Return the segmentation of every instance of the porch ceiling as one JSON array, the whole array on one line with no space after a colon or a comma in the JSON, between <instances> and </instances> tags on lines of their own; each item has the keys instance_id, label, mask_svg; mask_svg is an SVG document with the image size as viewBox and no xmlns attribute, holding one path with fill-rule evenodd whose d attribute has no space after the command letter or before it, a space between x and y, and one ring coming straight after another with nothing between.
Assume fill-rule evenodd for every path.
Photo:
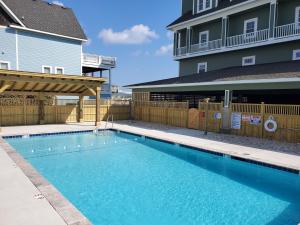
<instances>
[{"instance_id":1,"label":"porch ceiling","mask_svg":"<svg viewBox=\"0 0 300 225\"><path fill-rule=\"evenodd\" d=\"M16 71L10 70L0 70L0 94L11 94L34 95L39 95L43 94L47 95L76 96L92 96L96 95L96 88L101 86L107 79L101 78L87 77L71 75L65 75L47 74L27 72Z\"/></svg>"}]
</instances>

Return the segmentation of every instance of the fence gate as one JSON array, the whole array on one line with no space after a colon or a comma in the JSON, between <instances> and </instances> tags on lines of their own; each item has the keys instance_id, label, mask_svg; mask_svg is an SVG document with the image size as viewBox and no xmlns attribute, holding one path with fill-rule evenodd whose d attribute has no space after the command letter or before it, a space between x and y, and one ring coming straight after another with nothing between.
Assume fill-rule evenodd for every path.
<instances>
[{"instance_id":1,"label":"fence gate","mask_svg":"<svg viewBox=\"0 0 300 225\"><path fill-rule=\"evenodd\" d=\"M199 129L199 110L194 108L193 108L189 110L188 121L188 128L193 129Z\"/></svg>"}]
</instances>

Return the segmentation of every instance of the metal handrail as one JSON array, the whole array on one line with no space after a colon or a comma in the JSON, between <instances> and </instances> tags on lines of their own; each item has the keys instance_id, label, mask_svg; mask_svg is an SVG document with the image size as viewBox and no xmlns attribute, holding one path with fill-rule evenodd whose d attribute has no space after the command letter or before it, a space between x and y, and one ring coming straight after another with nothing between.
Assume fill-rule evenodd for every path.
<instances>
[{"instance_id":1,"label":"metal handrail","mask_svg":"<svg viewBox=\"0 0 300 225\"><path fill-rule=\"evenodd\" d=\"M113 114L109 114L106 121L105 129L107 129L107 126L110 118L111 118L112 128L114 127L114 118Z\"/></svg>"}]
</instances>

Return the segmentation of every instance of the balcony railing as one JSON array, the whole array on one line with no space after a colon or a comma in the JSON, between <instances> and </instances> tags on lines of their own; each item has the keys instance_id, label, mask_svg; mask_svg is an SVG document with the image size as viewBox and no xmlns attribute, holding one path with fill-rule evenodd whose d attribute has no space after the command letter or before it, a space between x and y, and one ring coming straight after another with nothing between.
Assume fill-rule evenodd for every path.
<instances>
[{"instance_id":1,"label":"balcony railing","mask_svg":"<svg viewBox=\"0 0 300 225\"><path fill-rule=\"evenodd\" d=\"M175 57L185 56L188 54L204 53L217 50L233 50L237 48L241 48L243 46L252 45L265 42L266 44L276 42L283 42L279 39L289 38L293 38L293 37L297 38L298 35L300 39L300 23L294 23L275 27L274 32L270 33L270 29L259 30L255 32L228 37L223 41L220 39L215 40L204 43L199 44L194 44L190 46L189 52L188 53L186 47L177 48Z\"/></svg>"},{"instance_id":2,"label":"balcony railing","mask_svg":"<svg viewBox=\"0 0 300 225\"><path fill-rule=\"evenodd\" d=\"M275 38L284 38L293 36L300 35L300 23L291 23L293 24L289 24L276 27L275 30L274 34Z\"/></svg>"},{"instance_id":3,"label":"balcony railing","mask_svg":"<svg viewBox=\"0 0 300 225\"><path fill-rule=\"evenodd\" d=\"M226 47L234 47L244 45L252 44L261 42L266 41L269 39L269 29L264 29L266 30L262 30L250 33L233 36L226 39Z\"/></svg>"},{"instance_id":4,"label":"balcony railing","mask_svg":"<svg viewBox=\"0 0 300 225\"><path fill-rule=\"evenodd\" d=\"M210 42L191 45L191 47L190 52L192 53L199 52L210 51L214 50L219 49L222 47L222 40L221 39L210 41L208 41Z\"/></svg>"},{"instance_id":5,"label":"balcony railing","mask_svg":"<svg viewBox=\"0 0 300 225\"><path fill-rule=\"evenodd\" d=\"M82 60L84 65L89 66L95 66L99 67L102 66L115 67L116 65L116 58L114 57L102 56L90 54L85 54L85 52L82 56Z\"/></svg>"}]
</instances>

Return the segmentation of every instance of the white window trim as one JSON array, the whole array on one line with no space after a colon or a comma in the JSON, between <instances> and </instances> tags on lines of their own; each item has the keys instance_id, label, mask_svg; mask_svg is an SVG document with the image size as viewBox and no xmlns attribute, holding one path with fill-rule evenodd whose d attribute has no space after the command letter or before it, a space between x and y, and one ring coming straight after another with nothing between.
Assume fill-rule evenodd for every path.
<instances>
[{"instance_id":1,"label":"white window trim","mask_svg":"<svg viewBox=\"0 0 300 225\"><path fill-rule=\"evenodd\" d=\"M255 22L254 31L255 35L256 34L258 27L258 18L254 18L246 20L244 22L244 33L246 36L247 32L246 34L247 27L247 23L254 22Z\"/></svg>"},{"instance_id":2,"label":"white window trim","mask_svg":"<svg viewBox=\"0 0 300 225\"><path fill-rule=\"evenodd\" d=\"M204 64L205 68L205 72L207 72L207 62L200 62L202 63L198 63L197 66L197 73L199 74L200 73L199 70L200 66L203 66Z\"/></svg>"},{"instance_id":3,"label":"white window trim","mask_svg":"<svg viewBox=\"0 0 300 225\"><path fill-rule=\"evenodd\" d=\"M65 70L64 71L64 67L55 67L55 74L59 74L57 73L57 69L61 69L62 70L62 74L64 74Z\"/></svg>"},{"instance_id":4,"label":"white window trim","mask_svg":"<svg viewBox=\"0 0 300 225\"><path fill-rule=\"evenodd\" d=\"M296 57L298 56L296 56L299 51L300 53L300 49L296 49L298 50L294 50L293 53L293 60L300 60L300 56L299 58Z\"/></svg>"},{"instance_id":5,"label":"white window trim","mask_svg":"<svg viewBox=\"0 0 300 225\"><path fill-rule=\"evenodd\" d=\"M10 61L0 61L0 63L7 64L8 64L8 70L12 69L11 68L10 63Z\"/></svg>"},{"instance_id":6,"label":"white window trim","mask_svg":"<svg viewBox=\"0 0 300 225\"><path fill-rule=\"evenodd\" d=\"M209 31L202 31L204 32L200 32L199 35L199 45L204 46L208 46L209 38ZM201 43L201 35L203 34L207 34L207 42L205 43Z\"/></svg>"},{"instance_id":7,"label":"white window trim","mask_svg":"<svg viewBox=\"0 0 300 225\"><path fill-rule=\"evenodd\" d=\"M298 7L296 7L295 12L295 23L297 28L299 28L300 27L299 20L300 6Z\"/></svg>"},{"instance_id":8,"label":"white window trim","mask_svg":"<svg viewBox=\"0 0 300 225\"><path fill-rule=\"evenodd\" d=\"M43 65L42 66L42 73L45 73L45 68L50 68L50 74L52 74L52 67L51 66Z\"/></svg>"},{"instance_id":9,"label":"white window trim","mask_svg":"<svg viewBox=\"0 0 300 225\"><path fill-rule=\"evenodd\" d=\"M212 3L213 5L212 0L208 0L210 1L210 7L208 8L206 8L206 0L197 0L197 13L202 13L200 12L206 11L210 9L212 9ZM203 10L199 10L199 5L200 1L203 1L203 6L204 6Z\"/></svg>"},{"instance_id":10,"label":"white window trim","mask_svg":"<svg viewBox=\"0 0 300 225\"><path fill-rule=\"evenodd\" d=\"M256 63L256 56L255 55L253 56L247 56L242 58L242 66L249 66L257 64ZM245 63L245 59L246 61L248 59L253 59L253 63L249 64Z\"/></svg>"}]
</instances>

